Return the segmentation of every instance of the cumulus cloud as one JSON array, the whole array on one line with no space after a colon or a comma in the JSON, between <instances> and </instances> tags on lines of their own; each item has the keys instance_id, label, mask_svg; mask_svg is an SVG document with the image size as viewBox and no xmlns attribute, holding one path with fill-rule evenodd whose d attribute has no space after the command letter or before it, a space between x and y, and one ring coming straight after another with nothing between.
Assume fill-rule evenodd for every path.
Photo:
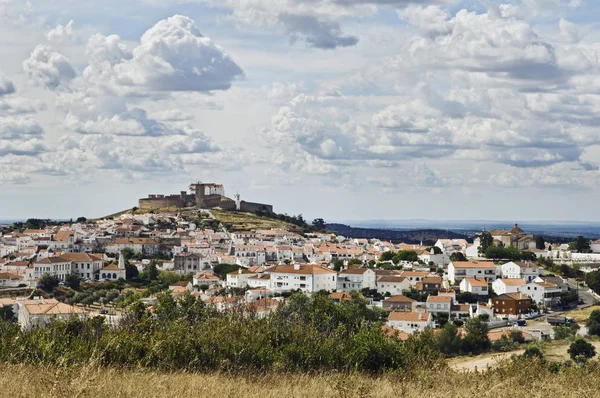
<instances>
[{"instance_id":1,"label":"cumulus cloud","mask_svg":"<svg viewBox=\"0 0 600 398\"><path fill-rule=\"evenodd\" d=\"M5 95L14 93L15 92L15 88L13 82L7 78L8 77L2 75L2 73L0 73L0 97Z\"/></svg>"},{"instance_id":2,"label":"cumulus cloud","mask_svg":"<svg viewBox=\"0 0 600 398\"><path fill-rule=\"evenodd\" d=\"M76 77L76 73L68 58L48 47L43 45L38 45L31 54L30 57L23 62L23 69L32 83L46 87L50 89L55 89L62 85L66 84Z\"/></svg>"},{"instance_id":3,"label":"cumulus cloud","mask_svg":"<svg viewBox=\"0 0 600 398\"><path fill-rule=\"evenodd\" d=\"M284 25L286 32L289 36L292 43L298 40L302 40L312 47L323 49L334 49L340 47L354 46L358 41L357 37L349 35L344 35L341 31L339 23L335 22L320 20L314 16L302 15L297 15L285 13L279 16L280 21Z\"/></svg>"},{"instance_id":4,"label":"cumulus cloud","mask_svg":"<svg viewBox=\"0 0 600 398\"><path fill-rule=\"evenodd\" d=\"M65 26L60 24L46 33L46 37L49 42L56 43L63 43L70 40L73 35L73 27L74 21L70 20Z\"/></svg>"},{"instance_id":5,"label":"cumulus cloud","mask_svg":"<svg viewBox=\"0 0 600 398\"><path fill-rule=\"evenodd\" d=\"M293 0L279 0L275 1L255 0L185 0L206 3L215 7L225 8L231 10L231 18L240 24L258 27L283 30L290 38L290 42L304 41L308 46L321 49L331 49L356 45L360 39L356 36L344 33L339 22L344 19L375 15L380 7L389 6L399 8L417 4L423 5L451 3L453 1L437 0Z\"/></svg>"},{"instance_id":6,"label":"cumulus cloud","mask_svg":"<svg viewBox=\"0 0 600 398\"><path fill-rule=\"evenodd\" d=\"M143 34L138 46L129 51L126 46L119 42L119 37L114 35L106 37L99 35L93 36L88 43L86 51L90 64L82 73L88 84L99 84L120 93L124 90L175 91L200 91L223 90L230 88L233 81L243 76L243 71L222 49L200 33L197 27L190 18L178 15L159 22Z\"/></svg>"}]
</instances>

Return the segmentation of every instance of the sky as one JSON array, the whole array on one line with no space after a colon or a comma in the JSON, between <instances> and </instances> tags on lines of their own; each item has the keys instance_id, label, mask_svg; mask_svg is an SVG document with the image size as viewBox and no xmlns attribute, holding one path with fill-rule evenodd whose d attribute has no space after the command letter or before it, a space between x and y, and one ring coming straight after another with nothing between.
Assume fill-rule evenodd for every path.
<instances>
[{"instance_id":1,"label":"sky","mask_svg":"<svg viewBox=\"0 0 600 398\"><path fill-rule=\"evenodd\" d=\"M151 193L177 193L196 181L223 183L228 197L239 192L244 200L272 203L277 212L334 220L405 219L459 220L488 219L512 221L543 220L600 221L600 129L600 2L587 0L229 0L0 0L0 219L98 217L137 205L137 199Z\"/></svg>"}]
</instances>

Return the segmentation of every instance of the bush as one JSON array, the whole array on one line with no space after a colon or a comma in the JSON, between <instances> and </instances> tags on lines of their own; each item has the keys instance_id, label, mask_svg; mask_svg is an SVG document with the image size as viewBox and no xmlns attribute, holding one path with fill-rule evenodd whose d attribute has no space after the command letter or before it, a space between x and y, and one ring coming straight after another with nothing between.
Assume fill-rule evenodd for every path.
<instances>
[{"instance_id":1,"label":"bush","mask_svg":"<svg viewBox=\"0 0 600 398\"><path fill-rule=\"evenodd\" d=\"M537 347L533 346L534 347L528 347L525 351L522 356L525 358L537 358L541 359L545 358L541 350Z\"/></svg>"},{"instance_id":2,"label":"bush","mask_svg":"<svg viewBox=\"0 0 600 398\"><path fill-rule=\"evenodd\" d=\"M588 329L588 334L591 336L600 336L600 310L595 310L593 311L592 311L586 323L586 325Z\"/></svg>"},{"instance_id":3,"label":"bush","mask_svg":"<svg viewBox=\"0 0 600 398\"><path fill-rule=\"evenodd\" d=\"M47 292L51 292L58 286L60 281L59 280L57 276L52 275L48 274L44 274L40 279L38 286L43 290Z\"/></svg>"},{"instance_id":4,"label":"bush","mask_svg":"<svg viewBox=\"0 0 600 398\"><path fill-rule=\"evenodd\" d=\"M570 357L575 361L579 363L585 362L596 355L595 348L592 344L582 339L578 339L574 342L573 342L568 350Z\"/></svg>"},{"instance_id":5,"label":"bush","mask_svg":"<svg viewBox=\"0 0 600 398\"><path fill-rule=\"evenodd\" d=\"M575 323L568 325L555 326L553 329L554 331L554 339L557 340L563 340L568 339L575 336L580 327Z\"/></svg>"}]
</instances>

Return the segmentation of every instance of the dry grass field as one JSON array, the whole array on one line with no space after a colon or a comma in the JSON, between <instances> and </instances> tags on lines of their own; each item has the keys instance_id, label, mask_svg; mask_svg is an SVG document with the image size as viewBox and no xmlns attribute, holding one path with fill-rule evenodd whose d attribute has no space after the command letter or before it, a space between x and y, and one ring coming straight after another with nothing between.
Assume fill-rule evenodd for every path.
<instances>
[{"instance_id":1,"label":"dry grass field","mask_svg":"<svg viewBox=\"0 0 600 398\"><path fill-rule=\"evenodd\" d=\"M297 226L281 221L264 217L260 217L252 213L232 212L213 209L211 212L215 217L218 220L231 232L240 231L246 231L256 229L262 229L283 228L294 231L299 229Z\"/></svg>"},{"instance_id":2,"label":"dry grass field","mask_svg":"<svg viewBox=\"0 0 600 398\"><path fill-rule=\"evenodd\" d=\"M553 374L537 362L508 364L508 362L489 372L456 372L450 369L430 370L385 376L376 378L359 375L260 375L239 376L216 374L164 373L139 370L125 370L103 369L91 366L80 368L58 368L18 365L3 365L0 374L1 395L8 397L38 398L43 397L85 397L106 398L129 397L135 398L198 397L272 398L291 397L338 397L342 398L359 397L428 397L432 398L465 397L508 397L525 396L529 398L558 396L562 398L581 397L600 397L598 385L599 370L590 371L573 368Z\"/></svg>"},{"instance_id":3,"label":"dry grass field","mask_svg":"<svg viewBox=\"0 0 600 398\"><path fill-rule=\"evenodd\" d=\"M596 305L585 308L573 310L571 311L566 312L560 316L572 317L577 323L585 323L589 318L592 311L596 310L600 310L600 305Z\"/></svg>"}]
</instances>

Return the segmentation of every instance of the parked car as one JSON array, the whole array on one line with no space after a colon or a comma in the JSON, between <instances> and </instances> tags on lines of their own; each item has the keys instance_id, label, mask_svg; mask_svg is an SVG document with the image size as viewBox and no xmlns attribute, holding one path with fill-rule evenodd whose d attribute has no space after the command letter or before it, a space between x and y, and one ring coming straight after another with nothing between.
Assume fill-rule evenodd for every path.
<instances>
[{"instance_id":1,"label":"parked car","mask_svg":"<svg viewBox=\"0 0 600 398\"><path fill-rule=\"evenodd\" d=\"M98 312L102 315L106 315L110 312L106 309L102 309Z\"/></svg>"}]
</instances>

